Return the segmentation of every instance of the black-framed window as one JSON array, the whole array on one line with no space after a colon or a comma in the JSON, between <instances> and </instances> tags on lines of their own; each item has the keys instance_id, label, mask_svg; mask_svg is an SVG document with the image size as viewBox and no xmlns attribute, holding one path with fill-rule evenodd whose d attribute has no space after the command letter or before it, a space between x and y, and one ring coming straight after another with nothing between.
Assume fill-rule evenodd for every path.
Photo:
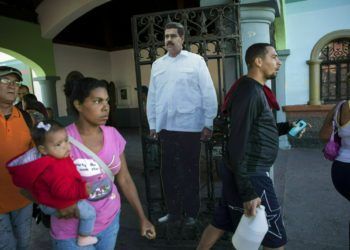
<instances>
[{"instance_id":1,"label":"black-framed window","mask_svg":"<svg viewBox=\"0 0 350 250\"><path fill-rule=\"evenodd\" d=\"M350 39L338 39L332 41L322 49L319 58L322 60L320 69L321 91L321 100L325 103L332 103L336 102L340 100L350 99Z\"/></svg>"}]
</instances>

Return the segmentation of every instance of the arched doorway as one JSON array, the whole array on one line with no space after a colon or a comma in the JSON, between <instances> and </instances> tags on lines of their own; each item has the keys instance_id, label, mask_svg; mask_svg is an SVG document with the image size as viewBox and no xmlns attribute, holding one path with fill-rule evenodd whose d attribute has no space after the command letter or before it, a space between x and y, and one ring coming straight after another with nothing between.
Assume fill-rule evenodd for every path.
<instances>
[{"instance_id":1,"label":"arched doorway","mask_svg":"<svg viewBox=\"0 0 350 250\"><path fill-rule=\"evenodd\" d=\"M320 57L321 63L320 75L321 83L321 101L324 103L331 103L350 98L350 38L340 38L332 41L324 47L321 51Z\"/></svg>"},{"instance_id":2,"label":"arched doorway","mask_svg":"<svg viewBox=\"0 0 350 250\"><path fill-rule=\"evenodd\" d=\"M42 101L42 96L43 94L39 83L34 80L37 76L45 76L45 72L39 65L28 58L16 52L4 48L0 48L0 65L9 66L16 68L22 72L23 78L23 84L29 87L30 91L37 96L38 100Z\"/></svg>"},{"instance_id":3,"label":"arched doorway","mask_svg":"<svg viewBox=\"0 0 350 250\"><path fill-rule=\"evenodd\" d=\"M345 30L340 30L329 33L321 38L315 45L311 53L310 60L308 61L309 67L310 96L309 101L309 105L320 105L323 101L321 103L321 64L325 58L322 54L322 50L334 41L342 41L346 39L350 39L350 29L343 29ZM327 86L325 91L327 90L328 86ZM336 99L332 100L336 102ZM326 103L329 100L325 100Z\"/></svg>"}]
</instances>

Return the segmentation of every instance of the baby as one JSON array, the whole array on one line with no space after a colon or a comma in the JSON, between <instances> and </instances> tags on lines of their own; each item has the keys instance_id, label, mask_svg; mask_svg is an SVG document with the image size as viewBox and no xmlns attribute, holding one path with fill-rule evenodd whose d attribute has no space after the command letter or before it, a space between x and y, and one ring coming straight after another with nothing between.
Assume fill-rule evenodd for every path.
<instances>
[{"instance_id":1,"label":"baby","mask_svg":"<svg viewBox=\"0 0 350 250\"><path fill-rule=\"evenodd\" d=\"M77 243L80 246L85 246L97 243L97 237L91 235L93 231L96 216L95 209L85 200L89 195L89 189L87 184L81 177L70 157L70 144L68 140L68 136L63 126L53 120L48 122L40 122L32 131L32 137L36 147L30 150L13 160L9 161L7 168L11 174L14 184L19 187L29 191L37 202L41 204L40 208L45 213L51 215L57 215L56 209L62 209L77 204L77 209L76 213L79 219L79 225Z\"/></svg>"}]
</instances>

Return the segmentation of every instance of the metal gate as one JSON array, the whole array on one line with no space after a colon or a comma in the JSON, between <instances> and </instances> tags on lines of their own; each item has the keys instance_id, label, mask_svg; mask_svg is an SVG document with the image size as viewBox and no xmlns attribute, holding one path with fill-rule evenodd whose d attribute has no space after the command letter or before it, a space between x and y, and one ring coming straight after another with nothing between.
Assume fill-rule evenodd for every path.
<instances>
[{"instance_id":1,"label":"metal gate","mask_svg":"<svg viewBox=\"0 0 350 250\"><path fill-rule=\"evenodd\" d=\"M159 143L148 138L148 128L144 105L142 98L142 85L149 82L151 65L156 59L166 54L164 46L164 27L167 22L173 21L182 23L185 29L185 36L184 49L202 55L207 63L217 91L219 102L221 104L227 89L242 74L241 43L239 15L239 0L230 4L206 7L186 9L139 15L133 16L132 21L133 44L136 76L141 126L143 156L148 212L149 216L153 221L164 212L164 202L159 173L160 159ZM204 193L201 204L201 211L209 217L215 204L214 169L213 161L217 158L221 158L221 152L223 140L223 136L214 126L214 135L212 140L204 145L205 150L203 182L201 182ZM203 226L207 226L207 222L202 222ZM203 232L200 228L199 233Z\"/></svg>"}]
</instances>

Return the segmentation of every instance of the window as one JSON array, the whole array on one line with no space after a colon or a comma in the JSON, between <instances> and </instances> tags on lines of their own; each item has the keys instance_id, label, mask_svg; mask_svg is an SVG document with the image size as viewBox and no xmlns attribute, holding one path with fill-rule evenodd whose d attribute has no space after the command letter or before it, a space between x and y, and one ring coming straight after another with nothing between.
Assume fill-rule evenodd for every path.
<instances>
[{"instance_id":1,"label":"window","mask_svg":"<svg viewBox=\"0 0 350 250\"><path fill-rule=\"evenodd\" d=\"M319 58L322 60L320 69L321 91L321 100L325 103L333 103L339 101L339 100L350 99L350 39L336 39L331 42L322 49Z\"/></svg>"}]
</instances>

